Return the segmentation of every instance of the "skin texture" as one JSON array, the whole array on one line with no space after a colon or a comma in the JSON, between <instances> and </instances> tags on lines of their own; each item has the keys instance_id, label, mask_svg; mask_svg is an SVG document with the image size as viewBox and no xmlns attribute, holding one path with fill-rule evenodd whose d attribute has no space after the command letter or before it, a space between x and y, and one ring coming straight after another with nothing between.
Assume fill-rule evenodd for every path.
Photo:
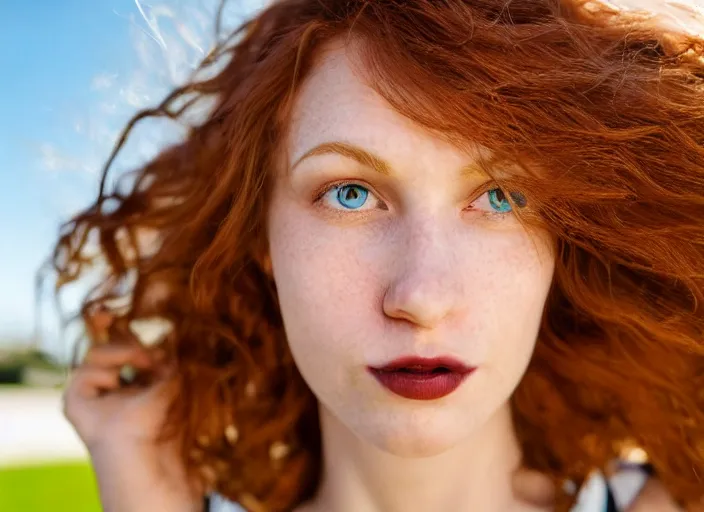
<instances>
[{"instance_id":1,"label":"skin texture","mask_svg":"<svg viewBox=\"0 0 704 512\"><path fill-rule=\"evenodd\" d=\"M489 176L477 173L461 174L461 170L475 161L476 155L468 155L414 126L390 109L361 79L354 69L354 55L337 46L329 47L297 99L285 159L294 168L280 168L269 215L271 260L289 345L301 373L320 401L326 461L346 460L345 464L327 464L327 489L337 488L327 505L336 510L366 510L374 504L392 512L420 502L428 510L484 508L510 486L510 471L517 466L519 457L511 426L508 399L520 380L532 353L553 270L553 260L547 236L526 231L511 213L500 215L492 209L485 191ZM450 355L478 369L452 394L436 401L418 402L395 396L379 385L366 369L406 355L433 356ZM347 156L331 153L300 158L319 144L331 142L353 144L379 156L389 164L389 175L383 175ZM345 210L332 190L316 202L321 187L350 179L371 191L360 211ZM419 492L390 493L396 484ZM362 493L350 489L364 482L372 486ZM459 487L457 478L473 483Z\"/></svg>"}]
</instances>

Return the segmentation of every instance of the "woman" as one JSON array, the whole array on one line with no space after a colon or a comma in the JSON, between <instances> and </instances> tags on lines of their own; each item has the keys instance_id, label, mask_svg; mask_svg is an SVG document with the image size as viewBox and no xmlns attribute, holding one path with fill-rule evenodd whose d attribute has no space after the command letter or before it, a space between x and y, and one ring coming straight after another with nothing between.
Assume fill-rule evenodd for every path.
<instances>
[{"instance_id":1,"label":"woman","mask_svg":"<svg viewBox=\"0 0 704 512\"><path fill-rule=\"evenodd\" d=\"M212 97L215 106L185 139L107 191L105 176L96 203L66 226L54 256L62 284L80 278L88 269L87 242L96 239L109 272L82 308L93 342L66 391L66 413L90 451L106 511L203 510L202 496L213 491L251 511L470 511L602 510L617 505L635 510L702 510L704 491L704 314L704 107L700 40L643 24L624 24L613 12L550 0L410 0L400 1L284 0L275 2L220 47L203 66L210 74L173 93L160 107L137 116L187 117L191 101ZM631 446L646 452L655 474L648 484L617 500L607 495L602 474L618 479L613 463ZM150 344L138 342L148 319L162 319ZM603 492L595 506L584 489Z\"/></svg>"}]
</instances>

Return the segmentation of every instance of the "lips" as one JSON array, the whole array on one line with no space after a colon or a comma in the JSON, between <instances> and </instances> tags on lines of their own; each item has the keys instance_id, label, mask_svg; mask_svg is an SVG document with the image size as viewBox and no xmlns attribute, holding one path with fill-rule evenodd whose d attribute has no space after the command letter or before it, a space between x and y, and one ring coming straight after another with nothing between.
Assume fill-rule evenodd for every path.
<instances>
[{"instance_id":1,"label":"lips","mask_svg":"<svg viewBox=\"0 0 704 512\"><path fill-rule=\"evenodd\" d=\"M380 367L369 367L369 370L379 383L395 394L408 399L419 400L432 400L441 398L448 395L458 388L462 383L475 369L451 357L428 358L404 357Z\"/></svg>"}]
</instances>

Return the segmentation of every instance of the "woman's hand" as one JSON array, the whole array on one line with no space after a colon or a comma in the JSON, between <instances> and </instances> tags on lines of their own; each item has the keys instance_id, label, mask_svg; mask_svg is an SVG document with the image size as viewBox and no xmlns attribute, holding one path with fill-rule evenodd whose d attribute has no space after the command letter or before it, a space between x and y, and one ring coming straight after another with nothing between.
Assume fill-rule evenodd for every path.
<instances>
[{"instance_id":1,"label":"woman's hand","mask_svg":"<svg viewBox=\"0 0 704 512\"><path fill-rule=\"evenodd\" d=\"M197 484L188 482L177 439L164 443L158 441L168 407L175 393L174 365L162 349L144 347L135 337L125 333L123 339L111 339L109 343L99 343L91 347L81 365L73 372L64 394L64 412L89 451L100 491L101 501L106 512L171 511L201 511L202 495ZM104 339L113 320L107 313L101 312L95 316L89 329L95 339ZM127 386L120 376L120 370L127 364L137 371L138 379Z\"/></svg>"}]
</instances>

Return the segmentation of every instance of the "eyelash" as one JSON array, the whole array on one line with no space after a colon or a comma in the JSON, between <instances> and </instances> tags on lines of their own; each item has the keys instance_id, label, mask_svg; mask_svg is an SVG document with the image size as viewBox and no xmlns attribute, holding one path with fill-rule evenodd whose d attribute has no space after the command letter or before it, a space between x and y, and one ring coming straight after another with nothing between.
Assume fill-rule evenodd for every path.
<instances>
[{"instance_id":1,"label":"eyelash","mask_svg":"<svg viewBox=\"0 0 704 512\"><path fill-rule=\"evenodd\" d=\"M476 197L469 207L463 209L463 211L474 211L481 214L484 218L502 219L507 218L510 214L514 213L514 205L521 207L525 205L520 205L519 201L515 194L519 194L519 197L523 197L522 194L515 192L505 192L491 181L480 189L482 191ZM471 208L480 198L495 190L501 190L506 198L510 196L513 201L510 210L504 212L496 211L475 210ZM315 204L325 208L321 203L323 199L330 191L351 185L357 186L363 188L376 197L370 186L361 182L353 180L344 180L326 185L315 192L313 202ZM368 210L360 210L340 208L327 208L339 212L355 213L360 214ZM377 198L378 201L383 204L382 200Z\"/></svg>"}]
</instances>

